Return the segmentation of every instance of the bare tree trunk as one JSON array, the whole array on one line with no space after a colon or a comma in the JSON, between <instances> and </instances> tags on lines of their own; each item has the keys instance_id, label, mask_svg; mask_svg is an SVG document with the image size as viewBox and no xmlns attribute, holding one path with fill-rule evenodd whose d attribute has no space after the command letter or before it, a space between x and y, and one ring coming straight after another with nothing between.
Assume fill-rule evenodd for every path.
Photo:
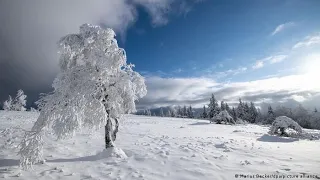
<instances>
[{"instance_id":1,"label":"bare tree trunk","mask_svg":"<svg viewBox=\"0 0 320 180\"><path fill-rule=\"evenodd\" d=\"M119 123L119 122L117 118L115 118L115 129L113 131L112 136L112 140L115 141L116 139L116 135L118 131Z\"/></svg>"},{"instance_id":2,"label":"bare tree trunk","mask_svg":"<svg viewBox=\"0 0 320 180\"><path fill-rule=\"evenodd\" d=\"M105 141L106 149L112 147L114 147L114 142L116 139L116 135L118 131L119 123L118 119L116 117L115 120L115 128L113 129L112 121L108 113L107 125L106 123L105 130Z\"/></svg>"},{"instance_id":3,"label":"bare tree trunk","mask_svg":"<svg viewBox=\"0 0 320 180\"><path fill-rule=\"evenodd\" d=\"M107 123L105 127L105 145L106 149L112 147L114 147L113 139L112 134L113 134L112 131L112 122L108 115Z\"/></svg>"}]
</instances>

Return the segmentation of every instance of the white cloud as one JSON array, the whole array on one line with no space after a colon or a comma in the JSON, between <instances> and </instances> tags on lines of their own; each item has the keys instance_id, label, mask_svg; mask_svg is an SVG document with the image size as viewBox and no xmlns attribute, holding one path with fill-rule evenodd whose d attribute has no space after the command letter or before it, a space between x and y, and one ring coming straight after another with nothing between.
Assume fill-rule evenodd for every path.
<instances>
[{"instance_id":1,"label":"white cloud","mask_svg":"<svg viewBox=\"0 0 320 180\"><path fill-rule=\"evenodd\" d=\"M320 33L317 34L312 36L308 36L303 40L297 43L293 46L293 50L294 49L305 47L308 47L314 45L320 44Z\"/></svg>"},{"instance_id":2,"label":"white cloud","mask_svg":"<svg viewBox=\"0 0 320 180\"><path fill-rule=\"evenodd\" d=\"M278 63L283 61L284 60L289 56L286 55L275 55L277 56L273 56L269 58L269 63L272 64Z\"/></svg>"},{"instance_id":3,"label":"white cloud","mask_svg":"<svg viewBox=\"0 0 320 180\"><path fill-rule=\"evenodd\" d=\"M288 23L281 24L277 26L271 34L273 36L278 33L286 29L295 25L295 23L293 22L286 22Z\"/></svg>"},{"instance_id":4,"label":"white cloud","mask_svg":"<svg viewBox=\"0 0 320 180\"><path fill-rule=\"evenodd\" d=\"M175 105L192 105L196 107L200 107L208 103L211 93L215 94L219 100L224 100L231 103L237 102L239 97L246 101L252 101L258 103L266 102L271 103L292 100L301 102L304 101L309 100L318 93L320 93L320 84L314 83L308 75L304 74L302 75L295 75L280 77L275 77L271 78L245 82L222 83L218 83L211 79L207 78L171 78L151 77L147 78L147 82L148 92L147 96L138 103L140 108L149 107L155 107Z\"/></svg>"},{"instance_id":5,"label":"white cloud","mask_svg":"<svg viewBox=\"0 0 320 180\"><path fill-rule=\"evenodd\" d=\"M264 62L262 61L257 61L252 67L252 69L259 69L263 67L264 67Z\"/></svg>"},{"instance_id":6,"label":"white cloud","mask_svg":"<svg viewBox=\"0 0 320 180\"><path fill-rule=\"evenodd\" d=\"M265 66L266 63L271 64L279 63L285 60L288 56L286 55L273 55L275 56L270 56L260 60L256 61L256 63L252 65L252 69L259 69Z\"/></svg>"}]
</instances>

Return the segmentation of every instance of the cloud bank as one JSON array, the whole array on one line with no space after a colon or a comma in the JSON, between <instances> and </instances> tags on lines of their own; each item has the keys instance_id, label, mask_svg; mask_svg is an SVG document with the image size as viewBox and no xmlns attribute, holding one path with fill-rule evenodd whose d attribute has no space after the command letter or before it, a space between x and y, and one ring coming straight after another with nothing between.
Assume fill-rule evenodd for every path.
<instances>
[{"instance_id":1,"label":"cloud bank","mask_svg":"<svg viewBox=\"0 0 320 180\"><path fill-rule=\"evenodd\" d=\"M307 75L305 74L301 75L295 75L280 77L269 78L260 80L246 82L220 83L216 82L211 79L203 78L172 78L148 77L147 80L148 93L146 97L141 100L138 104L138 109L153 108L164 106L177 105L192 105L196 107L200 107L207 104L212 93L214 93L219 100L223 100L230 103L231 105L237 103L239 98L241 98L245 101L252 101L259 104L266 103L283 103L291 100L302 103L307 102L313 102L313 103L308 106L314 106L318 105L311 100L317 95L320 95L320 84L312 82L314 81Z\"/></svg>"}]
</instances>

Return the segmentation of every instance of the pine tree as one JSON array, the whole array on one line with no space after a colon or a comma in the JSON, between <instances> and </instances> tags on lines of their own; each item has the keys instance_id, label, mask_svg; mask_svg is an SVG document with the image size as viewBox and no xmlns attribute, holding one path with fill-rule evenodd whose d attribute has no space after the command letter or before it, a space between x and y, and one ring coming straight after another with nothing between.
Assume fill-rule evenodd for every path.
<instances>
[{"instance_id":1,"label":"pine tree","mask_svg":"<svg viewBox=\"0 0 320 180\"><path fill-rule=\"evenodd\" d=\"M187 107L185 105L183 108L182 116L187 116L188 115L187 111Z\"/></svg>"},{"instance_id":2,"label":"pine tree","mask_svg":"<svg viewBox=\"0 0 320 180\"><path fill-rule=\"evenodd\" d=\"M209 118L213 118L215 116L220 113L220 110L217 100L216 100L214 95L212 93L212 96L210 100L210 102L208 106L209 112Z\"/></svg>"},{"instance_id":3,"label":"pine tree","mask_svg":"<svg viewBox=\"0 0 320 180\"><path fill-rule=\"evenodd\" d=\"M178 109L177 116L180 117L182 116L182 110L180 106L178 106Z\"/></svg>"},{"instance_id":4,"label":"pine tree","mask_svg":"<svg viewBox=\"0 0 320 180\"><path fill-rule=\"evenodd\" d=\"M205 105L204 104L203 109L202 118L206 119L208 116L207 114Z\"/></svg>"},{"instance_id":5,"label":"pine tree","mask_svg":"<svg viewBox=\"0 0 320 180\"><path fill-rule=\"evenodd\" d=\"M171 117L171 111L172 110L168 109L166 115L166 117Z\"/></svg>"},{"instance_id":6,"label":"pine tree","mask_svg":"<svg viewBox=\"0 0 320 180\"><path fill-rule=\"evenodd\" d=\"M268 124L272 124L272 123L275 119L276 118L272 108L269 104L268 111L266 119L266 123Z\"/></svg>"},{"instance_id":7,"label":"pine tree","mask_svg":"<svg viewBox=\"0 0 320 180\"><path fill-rule=\"evenodd\" d=\"M237 119L237 115L236 110L233 106L231 113L232 118L236 121Z\"/></svg>"},{"instance_id":8,"label":"pine tree","mask_svg":"<svg viewBox=\"0 0 320 180\"><path fill-rule=\"evenodd\" d=\"M222 102L221 100L221 106L220 104L221 110L222 111L226 110L226 105L223 100Z\"/></svg>"},{"instance_id":9,"label":"pine tree","mask_svg":"<svg viewBox=\"0 0 320 180\"><path fill-rule=\"evenodd\" d=\"M251 119L249 118L251 118L250 109L248 103L246 103L248 102L244 103L244 120L248 121L249 123Z\"/></svg>"},{"instance_id":10,"label":"pine tree","mask_svg":"<svg viewBox=\"0 0 320 180\"><path fill-rule=\"evenodd\" d=\"M188 109L188 117L190 118L194 118L193 111L191 105L190 105Z\"/></svg>"},{"instance_id":11,"label":"pine tree","mask_svg":"<svg viewBox=\"0 0 320 180\"><path fill-rule=\"evenodd\" d=\"M236 113L238 118L243 119L245 118L244 105L241 99L239 99L239 103L237 109L237 113Z\"/></svg>"},{"instance_id":12,"label":"pine tree","mask_svg":"<svg viewBox=\"0 0 320 180\"><path fill-rule=\"evenodd\" d=\"M164 117L163 109L161 107L160 109L160 116L163 117Z\"/></svg>"},{"instance_id":13,"label":"pine tree","mask_svg":"<svg viewBox=\"0 0 320 180\"><path fill-rule=\"evenodd\" d=\"M318 111L316 107L314 110L314 113L317 113Z\"/></svg>"},{"instance_id":14,"label":"pine tree","mask_svg":"<svg viewBox=\"0 0 320 180\"><path fill-rule=\"evenodd\" d=\"M150 116L151 116L151 112L150 109L147 109L147 114L145 115Z\"/></svg>"},{"instance_id":15,"label":"pine tree","mask_svg":"<svg viewBox=\"0 0 320 180\"><path fill-rule=\"evenodd\" d=\"M251 102L250 105L249 114L250 112L250 121L251 123L255 123L257 118L258 114L257 110L253 102Z\"/></svg>"},{"instance_id":16,"label":"pine tree","mask_svg":"<svg viewBox=\"0 0 320 180\"><path fill-rule=\"evenodd\" d=\"M228 104L229 103L225 103L225 106L228 113L231 114L231 110Z\"/></svg>"}]
</instances>

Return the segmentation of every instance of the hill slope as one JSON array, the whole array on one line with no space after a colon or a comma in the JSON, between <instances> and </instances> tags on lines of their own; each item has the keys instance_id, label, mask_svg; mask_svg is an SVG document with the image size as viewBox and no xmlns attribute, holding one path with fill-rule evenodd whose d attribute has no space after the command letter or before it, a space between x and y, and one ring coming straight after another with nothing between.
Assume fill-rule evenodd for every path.
<instances>
[{"instance_id":1,"label":"hill slope","mask_svg":"<svg viewBox=\"0 0 320 180\"><path fill-rule=\"evenodd\" d=\"M193 180L198 179L235 179L235 174L254 175L258 174L265 175L304 175L312 175L319 174L320 164L320 141L301 140L290 138L283 138L267 135L268 128L256 125L234 125L236 126L210 124L206 121L199 120L152 117L130 115L126 116L126 120L121 122L116 145L126 153L127 159L114 157L104 158L100 153L104 147L104 128L89 134L85 131L77 133L73 138L60 141L56 141L50 134L45 138L44 156L46 160L45 164L35 165L33 171L22 171L18 166L17 146L23 134L23 129L29 130L39 114L30 112L8 112L0 111L0 178L9 179L75 179L144 179L148 180L173 179ZM320 132L307 130L315 134ZM311 179L306 177L304 178L299 177L299 179Z\"/></svg>"}]
</instances>

